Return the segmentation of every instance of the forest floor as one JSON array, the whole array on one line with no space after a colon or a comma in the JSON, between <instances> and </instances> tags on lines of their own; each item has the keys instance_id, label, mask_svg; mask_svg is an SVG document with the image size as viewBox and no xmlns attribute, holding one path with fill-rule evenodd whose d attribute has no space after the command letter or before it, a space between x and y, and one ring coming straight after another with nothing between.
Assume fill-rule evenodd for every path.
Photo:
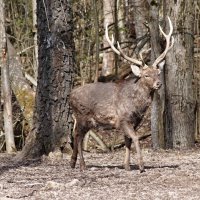
<instances>
[{"instance_id":1,"label":"forest floor","mask_svg":"<svg viewBox=\"0 0 200 200\"><path fill-rule=\"evenodd\" d=\"M175 199L188 200L200 200L200 147L189 151L153 151L150 149L143 149L144 158L146 170L144 173L139 173L137 167L134 163L134 156L132 155L131 164L132 162L132 171L126 171L121 167L124 156L124 149L123 149L110 153L90 153L84 152L85 158L88 168L86 171L80 173L78 165L75 169L71 169L69 165L70 156L66 154L63 155L63 159L59 161L46 159L42 161L24 163L23 165L17 165L12 162L12 157L5 154L0 154L0 200L26 199L30 200L109 200L171 200Z\"/></svg>"}]
</instances>

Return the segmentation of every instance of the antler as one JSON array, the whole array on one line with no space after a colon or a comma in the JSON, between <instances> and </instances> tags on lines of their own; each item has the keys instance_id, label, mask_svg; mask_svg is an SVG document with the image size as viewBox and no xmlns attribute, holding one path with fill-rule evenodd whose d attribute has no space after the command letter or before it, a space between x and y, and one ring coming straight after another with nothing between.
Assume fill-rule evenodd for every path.
<instances>
[{"instance_id":1,"label":"antler","mask_svg":"<svg viewBox=\"0 0 200 200\"><path fill-rule=\"evenodd\" d=\"M123 52L119 44L119 42L117 42L118 50L114 45L114 38L112 34L112 42L110 39L108 33L108 24L106 24L106 28L105 35L108 43L112 49L115 53L121 56L125 59L137 65L141 66L143 65L142 61L140 61L136 59L129 57L123 53Z\"/></svg>"},{"instance_id":2,"label":"antler","mask_svg":"<svg viewBox=\"0 0 200 200\"><path fill-rule=\"evenodd\" d=\"M173 26L171 21L169 17L168 16L169 25L170 29L169 34L165 34L161 27L160 26L159 24L159 28L164 37L165 37L166 41L166 47L164 51L154 62L152 66L155 68L156 68L159 63L164 59L167 53L173 46L174 42L174 38L173 36L171 37L173 30ZM171 46L170 44L171 42Z\"/></svg>"}]
</instances>

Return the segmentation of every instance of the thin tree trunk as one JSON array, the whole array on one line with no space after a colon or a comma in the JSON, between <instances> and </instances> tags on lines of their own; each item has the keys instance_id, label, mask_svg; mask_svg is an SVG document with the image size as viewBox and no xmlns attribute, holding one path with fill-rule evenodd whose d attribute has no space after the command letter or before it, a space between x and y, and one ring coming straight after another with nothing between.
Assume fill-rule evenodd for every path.
<instances>
[{"instance_id":1,"label":"thin tree trunk","mask_svg":"<svg viewBox=\"0 0 200 200\"><path fill-rule=\"evenodd\" d=\"M5 53L5 58L2 59L2 80L3 98L3 107L4 125L5 137L6 145L6 149L7 153L11 153L16 151L15 143L14 138L13 126L12 113L11 94L10 84L9 77L9 71L8 66L6 62L6 51Z\"/></svg>"},{"instance_id":2,"label":"thin tree trunk","mask_svg":"<svg viewBox=\"0 0 200 200\"><path fill-rule=\"evenodd\" d=\"M0 45L1 67L2 86L3 98L4 107L3 108L4 126L5 136L6 146L6 150L9 154L17 150L16 149L14 139L13 127L12 114L11 95L11 91L9 77L9 71L7 63L7 55L6 48L7 50L6 41L5 25L4 18L4 1L2 0L0 0Z\"/></svg>"},{"instance_id":3,"label":"thin tree trunk","mask_svg":"<svg viewBox=\"0 0 200 200\"><path fill-rule=\"evenodd\" d=\"M114 0L114 29L115 37L116 41L119 41L119 30L118 15L118 11L119 5L118 0ZM118 75L118 68L119 62L118 55L116 54L114 54L114 61L113 65L114 63L115 73L116 78Z\"/></svg>"},{"instance_id":4,"label":"thin tree trunk","mask_svg":"<svg viewBox=\"0 0 200 200\"><path fill-rule=\"evenodd\" d=\"M114 65L114 56L113 52L109 49L103 52L103 62L101 75L103 76L107 76L112 74ZM111 25L114 23L114 16L113 18L114 12L114 0L104 0L103 3L104 23L103 21L104 29L105 31L106 24ZM103 42L103 46L104 48L109 46L105 36L105 34L104 33Z\"/></svg>"},{"instance_id":5,"label":"thin tree trunk","mask_svg":"<svg viewBox=\"0 0 200 200\"><path fill-rule=\"evenodd\" d=\"M125 27L125 8L126 10L125 6L125 2L121 0L116 0L117 2L117 10L114 12L118 13L116 14L118 19L117 21L118 21L117 25L119 30L120 30L120 34L118 34L119 40L120 42L124 42L127 39Z\"/></svg>"},{"instance_id":6,"label":"thin tree trunk","mask_svg":"<svg viewBox=\"0 0 200 200\"><path fill-rule=\"evenodd\" d=\"M99 73L98 75L99 67L99 21L98 12L97 1L95 0L93 0L94 9L94 13L95 27L95 34L96 50L96 64L95 73L95 77L94 82L97 82L98 80Z\"/></svg>"},{"instance_id":7,"label":"thin tree trunk","mask_svg":"<svg viewBox=\"0 0 200 200\"><path fill-rule=\"evenodd\" d=\"M38 51L37 36L37 13L36 15L37 5L36 0L32 0L32 4L33 16L33 25L34 41L34 50L35 48L34 52L33 63L35 75L34 77L37 81L38 67Z\"/></svg>"}]
</instances>

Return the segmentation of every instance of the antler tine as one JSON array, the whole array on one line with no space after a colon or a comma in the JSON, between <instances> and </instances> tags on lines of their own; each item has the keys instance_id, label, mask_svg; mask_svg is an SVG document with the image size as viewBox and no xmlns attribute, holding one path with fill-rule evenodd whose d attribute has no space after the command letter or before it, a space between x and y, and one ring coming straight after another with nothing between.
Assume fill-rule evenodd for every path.
<instances>
[{"instance_id":1,"label":"antler tine","mask_svg":"<svg viewBox=\"0 0 200 200\"><path fill-rule=\"evenodd\" d=\"M125 55L119 44L119 42L117 42L118 49L121 54L122 57L127 60L131 62L140 66L142 66L143 63L140 61L136 59L128 57L129 56Z\"/></svg>"},{"instance_id":2,"label":"antler tine","mask_svg":"<svg viewBox=\"0 0 200 200\"><path fill-rule=\"evenodd\" d=\"M105 34L107 41L111 48L116 54L120 55L120 52L115 48L114 43L114 38L112 34L112 42L110 39L108 33L108 22L106 25L106 29Z\"/></svg>"},{"instance_id":3,"label":"antler tine","mask_svg":"<svg viewBox=\"0 0 200 200\"><path fill-rule=\"evenodd\" d=\"M131 58L124 54L124 53L121 48L119 44L119 42L117 42L118 48L119 49L115 48L114 43L114 38L112 34L112 42L110 39L108 33L108 24L106 24L105 31L105 35L108 43L113 51L117 54L121 56L125 59L131 62L140 66L142 66L142 62L133 58Z\"/></svg>"},{"instance_id":4,"label":"antler tine","mask_svg":"<svg viewBox=\"0 0 200 200\"><path fill-rule=\"evenodd\" d=\"M147 53L152 49L150 48L146 49L144 49L139 52L139 56L141 61L144 63L143 54L146 53ZM148 67L146 64L143 66L144 68Z\"/></svg>"},{"instance_id":5,"label":"antler tine","mask_svg":"<svg viewBox=\"0 0 200 200\"><path fill-rule=\"evenodd\" d=\"M174 37L171 37L171 36L173 32L173 26L171 21L169 17L168 16L169 26L170 30L168 34L167 33L166 35L160 26L159 24L159 28L164 37L165 37L166 41L166 46L164 51L154 62L152 66L155 68L156 68L159 63L164 59L167 53L172 47L174 43Z\"/></svg>"}]
</instances>

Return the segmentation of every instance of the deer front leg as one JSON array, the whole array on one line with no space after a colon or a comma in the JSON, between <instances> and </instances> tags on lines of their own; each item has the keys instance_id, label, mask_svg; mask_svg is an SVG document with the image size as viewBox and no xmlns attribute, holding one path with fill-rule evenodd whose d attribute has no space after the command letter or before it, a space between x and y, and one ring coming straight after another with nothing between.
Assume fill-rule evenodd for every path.
<instances>
[{"instance_id":1,"label":"deer front leg","mask_svg":"<svg viewBox=\"0 0 200 200\"><path fill-rule=\"evenodd\" d=\"M125 132L127 135L128 136L133 140L136 150L138 163L139 168L140 172L144 172L144 165L142 156L139 142L139 138L136 134L134 130L131 125L126 122L123 122L123 128Z\"/></svg>"},{"instance_id":2,"label":"deer front leg","mask_svg":"<svg viewBox=\"0 0 200 200\"><path fill-rule=\"evenodd\" d=\"M125 145L126 149L125 155L124 166L125 170L130 171L130 150L132 142L132 139L128 137L125 135L124 137L125 141Z\"/></svg>"},{"instance_id":3,"label":"deer front leg","mask_svg":"<svg viewBox=\"0 0 200 200\"><path fill-rule=\"evenodd\" d=\"M75 168L76 163L77 159L78 149L78 143L77 138L78 140L77 135L77 134L75 131L73 146L73 152L71 158L70 164L71 168Z\"/></svg>"}]
</instances>

